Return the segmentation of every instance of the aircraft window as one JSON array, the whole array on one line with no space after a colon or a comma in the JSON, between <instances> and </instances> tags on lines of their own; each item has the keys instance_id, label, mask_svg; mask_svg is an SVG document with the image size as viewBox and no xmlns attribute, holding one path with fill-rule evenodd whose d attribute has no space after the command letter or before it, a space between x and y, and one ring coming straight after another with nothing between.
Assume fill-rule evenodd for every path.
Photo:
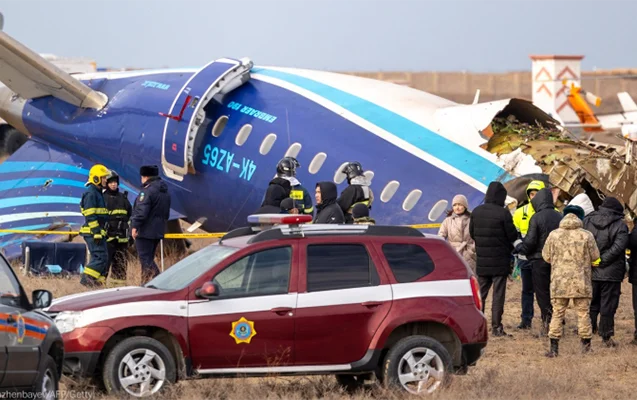
<instances>
[{"instance_id":1,"label":"aircraft window","mask_svg":"<svg viewBox=\"0 0 637 400\"><path fill-rule=\"evenodd\" d=\"M259 150L260 154L264 155L268 154L273 146L273 145L277 138L277 134L271 133L266 136L262 142Z\"/></svg>"},{"instance_id":2,"label":"aircraft window","mask_svg":"<svg viewBox=\"0 0 637 400\"><path fill-rule=\"evenodd\" d=\"M302 147L300 143L296 142L289 147L284 157L297 157Z\"/></svg>"},{"instance_id":3,"label":"aircraft window","mask_svg":"<svg viewBox=\"0 0 637 400\"><path fill-rule=\"evenodd\" d=\"M236 145L241 146L245 143L249 136L252 130L252 125L248 124L247 124L243 126L242 126L237 135L235 141Z\"/></svg>"},{"instance_id":4,"label":"aircraft window","mask_svg":"<svg viewBox=\"0 0 637 400\"><path fill-rule=\"evenodd\" d=\"M320 152L315 155L310 164L308 169L311 174L316 174L320 169L326 160L327 154L323 152Z\"/></svg>"},{"instance_id":5,"label":"aircraft window","mask_svg":"<svg viewBox=\"0 0 637 400\"><path fill-rule=\"evenodd\" d=\"M427 218L431 221L436 221L445 211L448 205L448 201L446 200L439 200L432 208Z\"/></svg>"},{"instance_id":6,"label":"aircraft window","mask_svg":"<svg viewBox=\"0 0 637 400\"><path fill-rule=\"evenodd\" d=\"M384 202L388 202L394 196L398 189L400 185L399 181L393 180L388 183L385 187L381 193L380 199Z\"/></svg>"},{"instance_id":7,"label":"aircraft window","mask_svg":"<svg viewBox=\"0 0 637 400\"><path fill-rule=\"evenodd\" d=\"M213 127L211 132L213 137L219 137L223 131L228 121L228 117L224 115L220 117L219 117L215 123Z\"/></svg>"},{"instance_id":8,"label":"aircraft window","mask_svg":"<svg viewBox=\"0 0 637 400\"><path fill-rule=\"evenodd\" d=\"M416 204L419 200L422 194L421 190L416 189L411 191L405 199L402 206L405 211L410 211Z\"/></svg>"},{"instance_id":9,"label":"aircraft window","mask_svg":"<svg viewBox=\"0 0 637 400\"><path fill-rule=\"evenodd\" d=\"M373 171L369 170L364 172L364 176L371 182L373 180L374 176L375 175Z\"/></svg>"},{"instance_id":10,"label":"aircraft window","mask_svg":"<svg viewBox=\"0 0 637 400\"><path fill-rule=\"evenodd\" d=\"M348 161L341 164L336 171L334 177L334 181L336 184L340 184L346 179L346 175L342 172L343 168L350 162Z\"/></svg>"}]
</instances>

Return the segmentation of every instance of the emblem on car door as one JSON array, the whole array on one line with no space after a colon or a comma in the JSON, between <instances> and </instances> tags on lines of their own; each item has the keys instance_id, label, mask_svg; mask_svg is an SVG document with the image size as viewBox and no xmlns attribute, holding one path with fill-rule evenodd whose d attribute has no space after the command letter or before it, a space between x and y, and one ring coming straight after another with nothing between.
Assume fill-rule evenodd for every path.
<instances>
[{"instance_id":1,"label":"emblem on car door","mask_svg":"<svg viewBox=\"0 0 637 400\"><path fill-rule=\"evenodd\" d=\"M235 339L236 344L243 343L247 343L249 344L251 340L257 333L254 327L254 322L241 317L239 320L232 322L232 329L229 335Z\"/></svg>"}]
</instances>

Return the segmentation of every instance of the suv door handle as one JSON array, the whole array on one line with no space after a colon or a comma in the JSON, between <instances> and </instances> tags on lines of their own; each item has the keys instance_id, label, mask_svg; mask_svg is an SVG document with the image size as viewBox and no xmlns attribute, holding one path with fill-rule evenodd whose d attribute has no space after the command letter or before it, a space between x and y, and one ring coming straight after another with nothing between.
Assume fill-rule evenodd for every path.
<instances>
[{"instance_id":1,"label":"suv door handle","mask_svg":"<svg viewBox=\"0 0 637 400\"><path fill-rule=\"evenodd\" d=\"M287 307L278 307L270 310L272 312L281 315L288 313L293 311L293 308Z\"/></svg>"},{"instance_id":2,"label":"suv door handle","mask_svg":"<svg viewBox=\"0 0 637 400\"><path fill-rule=\"evenodd\" d=\"M362 305L369 308L376 307L382 305L383 303L379 301L367 301L360 304Z\"/></svg>"}]
</instances>

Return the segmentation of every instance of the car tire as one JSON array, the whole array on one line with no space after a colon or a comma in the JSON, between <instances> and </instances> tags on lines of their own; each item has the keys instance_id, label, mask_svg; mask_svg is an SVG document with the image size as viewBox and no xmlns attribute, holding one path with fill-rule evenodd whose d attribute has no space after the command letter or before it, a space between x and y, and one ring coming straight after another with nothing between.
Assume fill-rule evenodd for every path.
<instances>
[{"instance_id":1,"label":"car tire","mask_svg":"<svg viewBox=\"0 0 637 400\"><path fill-rule=\"evenodd\" d=\"M452 362L450 354L440 342L428 336L410 336L400 340L390 349L385 358L382 375L385 386L389 388L398 388L412 394L432 393L443 387L447 386L450 382L452 373ZM414 360L409 362L410 354ZM401 374L405 379L401 381Z\"/></svg>"},{"instance_id":2,"label":"car tire","mask_svg":"<svg viewBox=\"0 0 637 400\"><path fill-rule=\"evenodd\" d=\"M169 384L173 384L176 380L176 363L170 351L160 342L152 338L144 336L135 336L126 339L117 344L108 355L104 364L102 376L105 389L108 394L128 394L134 397L140 397L154 394L160 392ZM126 385L121 383L127 379L133 382Z\"/></svg>"},{"instance_id":3,"label":"car tire","mask_svg":"<svg viewBox=\"0 0 637 400\"><path fill-rule=\"evenodd\" d=\"M46 354L43 359L33 389L34 398L43 399L57 399L59 391L59 382L60 378L58 372L56 362L50 355Z\"/></svg>"}]
</instances>

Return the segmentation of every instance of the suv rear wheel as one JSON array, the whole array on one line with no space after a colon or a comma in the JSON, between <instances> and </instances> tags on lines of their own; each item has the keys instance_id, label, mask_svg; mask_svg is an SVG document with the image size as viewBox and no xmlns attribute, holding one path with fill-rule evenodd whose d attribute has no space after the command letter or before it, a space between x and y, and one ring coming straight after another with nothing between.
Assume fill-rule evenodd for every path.
<instances>
[{"instance_id":1,"label":"suv rear wheel","mask_svg":"<svg viewBox=\"0 0 637 400\"><path fill-rule=\"evenodd\" d=\"M383 380L386 386L393 387L399 387L412 394L433 393L438 389L447 385L450 381L452 369L451 362L451 357L445 347L435 339L425 336L409 336L398 341L388 352L384 362L383 375Z\"/></svg>"},{"instance_id":2,"label":"suv rear wheel","mask_svg":"<svg viewBox=\"0 0 637 400\"><path fill-rule=\"evenodd\" d=\"M107 393L120 393L125 392L135 397L144 397L158 393L168 383L174 383L176 379L176 364L169 350L160 342L152 338L143 336L134 336L126 339L116 345L106 358L103 370L103 379Z\"/></svg>"}]
</instances>

